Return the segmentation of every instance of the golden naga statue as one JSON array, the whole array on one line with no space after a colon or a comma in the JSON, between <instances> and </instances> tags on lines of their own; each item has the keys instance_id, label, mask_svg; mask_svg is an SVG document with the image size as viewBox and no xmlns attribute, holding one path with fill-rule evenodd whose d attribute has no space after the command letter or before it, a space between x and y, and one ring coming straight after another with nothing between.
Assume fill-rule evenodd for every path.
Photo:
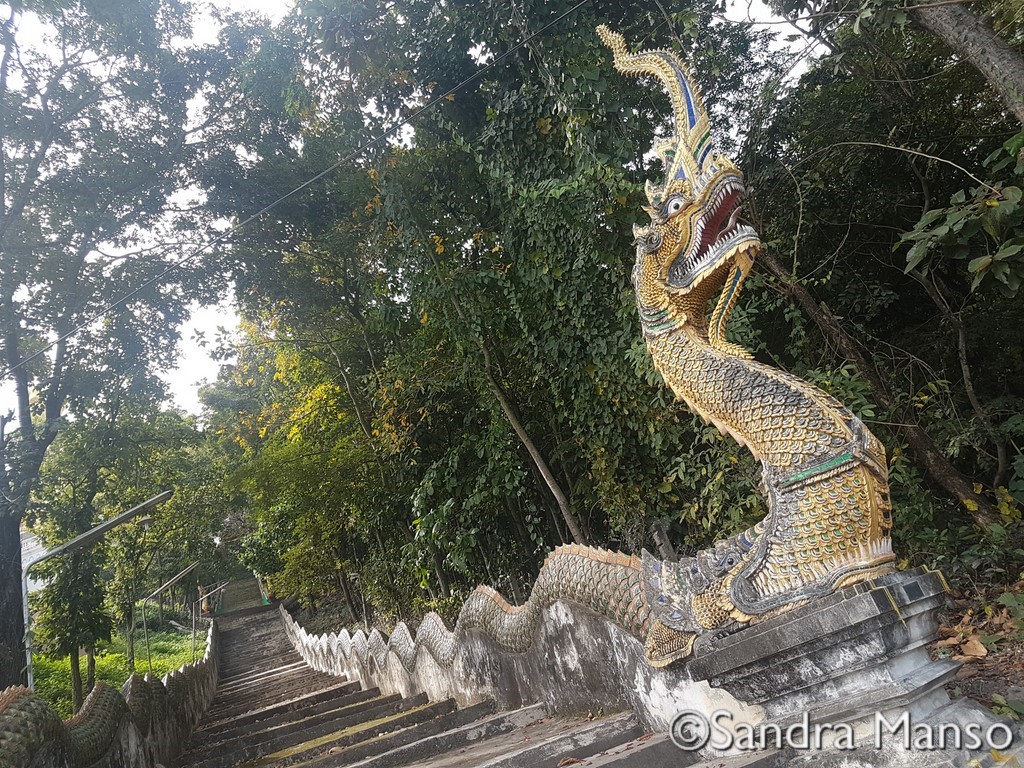
<instances>
[{"instance_id":1,"label":"golden naga statue","mask_svg":"<svg viewBox=\"0 0 1024 768\"><path fill-rule=\"evenodd\" d=\"M613 52L615 67L624 74L654 76L669 90L674 108L675 134L655 146L667 169L663 185L647 187L649 226L635 228L637 249L633 276L644 336L656 367L677 396L693 410L753 453L763 465L762 482L770 512L759 524L692 557L662 562L645 551L639 558L578 545L558 547L548 557L526 603L512 607L495 591L481 586L463 605L454 635L438 621L424 622L420 638L442 661L454 658L457 630L477 629L491 635L502 648L516 652L529 649L546 605L567 599L601 614L644 641L645 656L652 666L665 666L701 653L704 642L892 569L891 512L884 447L853 414L827 393L796 377L756 361L746 349L725 340L726 321L761 245L756 231L738 221L743 176L731 161L713 151L708 116L685 65L669 51L629 53L622 37L603 26L597 31ZM717 306L708 314L707 304L718 293Z\"/></svg>"},{"instance_id":2,"label":"golden naga statue","mask_svg":"<svg viewBox=\"0 0 1024 768\"><path fill-rule=\"evenodd\" d=\"M748 350L725 340L727 320L761 245L756 230L738 222L740 198L744 190L742 174L729 159L713 151L708 114L692 77L679 59L667 50L629 54L623 37L602 25L597 31L613 53L615 69L624 74L655 76L669 92L674 110L675 134L654 146L666 169L664 183L647 187L649 226L635 228L637 249L633 278L645 337L654 364L674 393L698 414L751 451L763 466L762 481L770 512L752 529L682 562L658 562L645 552L643 583L653 617L646 644L649 660L658 665L689 654L695 636L771 616L805 600L892 570L891 511L884 447L851 412L828 394L801 379L753 360ZM708 302L718 294L715 308L708 314Z\"/></svg>"}]
</instances>

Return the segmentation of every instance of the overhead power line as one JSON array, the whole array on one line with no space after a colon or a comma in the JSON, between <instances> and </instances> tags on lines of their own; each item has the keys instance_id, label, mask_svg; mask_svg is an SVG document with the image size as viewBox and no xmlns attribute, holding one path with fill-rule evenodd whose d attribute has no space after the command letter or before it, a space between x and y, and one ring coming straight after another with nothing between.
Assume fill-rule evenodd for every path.
<instances>
[{"instance_id":1,"label":"overhead power line","mask_svg":"<svg viewBox=\"0 0 1024 768\"><path fill-rule=\"evenodd\" d=\"M235 224L210 241L197 248L180 261L169 266L163 271L107 305L46 345L7 369L0 376L0 380L5 379L16 370L38 358L60 343L70 338L116 309L123 306L147 288L161 281L171 273L183 268L198 257L270 211L280 204L353 160L369 149L393 136L402 128L436 105L470 84L534 39L593 0L581 0L573 6L459 83L433 99L390 128L366 142L350 153L241 221Z\"/></svg>"}]
</instances>

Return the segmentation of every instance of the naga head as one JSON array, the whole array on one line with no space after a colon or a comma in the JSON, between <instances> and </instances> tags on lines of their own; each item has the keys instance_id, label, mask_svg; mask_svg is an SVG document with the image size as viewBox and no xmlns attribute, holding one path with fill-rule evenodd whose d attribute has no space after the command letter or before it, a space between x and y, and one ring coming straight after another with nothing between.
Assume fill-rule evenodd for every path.
<instances>
[{"instance_id":1,"label":"naga head","mask_svg":"<svg viewBox=\"0 0 1024 768\"><path fill-rule=\"evenodd\" d=\"M675 134L656 143L654 149L664 162L666 176L662 185L646 184L650 225L633 227L637 249L633 276L645 329L649 334L669 325L688 324L697 329L707 329L710 342L721 341L724 322L761 243L754 228L738 223L739 199L744 190L742 174L730 159L713 151L709 119L697 89L684 64L671 52L658 50L629 54L623 36L602 25L597 30L605 44L613 51L615 68L623 74L651 75L659 79L669 92L674 110ZM704 314L708 299L727 284L709 326Z\"/></svg>"}]
</instances>

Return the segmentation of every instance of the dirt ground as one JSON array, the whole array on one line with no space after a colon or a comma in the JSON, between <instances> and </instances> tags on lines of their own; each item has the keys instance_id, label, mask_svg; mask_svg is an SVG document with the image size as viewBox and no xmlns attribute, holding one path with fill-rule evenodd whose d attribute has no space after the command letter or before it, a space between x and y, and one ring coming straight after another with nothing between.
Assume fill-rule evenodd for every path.
<instances>
[{"instance_id":1,"label":"dirt ground","mask_svg":"<svg viewBox=\"0 0 1024 768\"><path fill-rule=\"evenodd\" d=\"M940 619L939 640L931 646L933 655L938 658L951 658L964 664L948 687L951 696L970 696L998 713L1019 720L1024 718L1024 610L1024 580L1007 591L1001 590L992 594L976 591L955 590L951 593L952 606Z\"/></svg>"}]
</instances>

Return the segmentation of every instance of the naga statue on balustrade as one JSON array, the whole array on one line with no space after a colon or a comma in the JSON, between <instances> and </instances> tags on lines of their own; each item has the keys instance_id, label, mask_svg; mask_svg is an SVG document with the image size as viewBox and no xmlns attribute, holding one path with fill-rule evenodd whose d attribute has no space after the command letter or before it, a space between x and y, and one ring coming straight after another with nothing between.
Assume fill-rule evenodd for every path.
<instances>
[{"instance_id":1,"label":"naga statue on balustrade","mask_svg":"<svg viewBox=\"0 0 1024 768\"><path fill-rule=\"evenodd\" d=\"M559 599L573 601L600 613L644 640L646 658L652 666L666 666L699 652L700 638L731 632L820 596L892 570L891 509L884 447L849 410L827 393L797 377L755 360L746 349L725 339L728 318L761 245L756 230L738 221L744 177L730 159L714 151L708 114L689 69L672 52L660 50L630 53L622 36L601 25L597 31L613 53L615 69L626 75L655 77L669 92L674 112L674 134L654 146L666 169L663 183L646 187L650 224L634 229L636 252L633 280L643 331L653 362L671 389L688 407L751 452L762 464L762 485L770 512L755 526L702 552L678 561L659 560L645 551L639 558L582 546L560 546L549 555L525 605L513 607L492 590L482 586L465 604L457 626L482 629L512 652L529 648L543 609Z\"/></svg>"}]
</instances>

